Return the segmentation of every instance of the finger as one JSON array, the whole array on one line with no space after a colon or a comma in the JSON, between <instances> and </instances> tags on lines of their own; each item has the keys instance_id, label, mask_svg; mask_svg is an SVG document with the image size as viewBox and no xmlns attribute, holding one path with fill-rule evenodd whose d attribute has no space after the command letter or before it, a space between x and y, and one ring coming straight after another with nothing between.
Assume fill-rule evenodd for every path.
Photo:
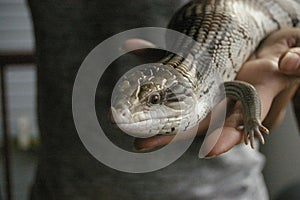
<instances>
[{"instance_id":1,"label":"finger","mask_svg":"<svg viewBox=\"0 0 300 200\"><path fill-rule=\"evenodd\" d=\"M200 122L198 127L196 127L192 128L187 131L180 133L175 139L174 136L156 136L148 138L136 138L134 142L134 146L137 151L146 151L162 146L166 145L172 141L173 142L180 140L183 140L188 138L195 137L195 133L197 133L197 135L202 135L206 133L211 121L211 114L208 114L208 115L205 119ZM215 111L214 117L219 115L218 113L224 112L224 108L226 104L226 101L222 101L214 110L214 113ZM234 102L229 100L227 102L227 109L228 107L230 108L226 110L232 110L234 106Z\"/></svg>"},{"instance_id":2,"label":"finger","mask_svg":"<svg viewBox=\"0 0 300 200\"><path fill-rule=\"evenodd\" d=\"M206 158L214 157L226 152L230 150L231 148L240 143L243 138L243 136L240 131L235 128L231 127L224 127L222 130L221 134L217 142L210 152L207 154ZM217 132L221 130L216 130L213 132ZM214 135L214 133L211 134Z\"/></svg>"},{"instance_id":3,"label":"finger","mask_svg":"<svg viewBox=\"0 0 300 200\"><path fill-rule=\"evenodd\" d=\"M243 113L242 108L240 102L238 102L234 109L234 110L230 116L228 116L225 122L224 127L218 140L216 144L208 154L207 156L208 158L217 156L221 154L226 152L244 140L247 146L248 140L252 148L254 147L254 133L251 132L250 137L249 137L247 132L244 133L244 130L241 130L240 126L243 122ZM254 84L261 99L262 115L262 120L266 116L271 107L272 101L276 95L277 95L278 91L271 87L267 87L259 85ZM259 140L263 140L260 137Z\"/></svg>"},{"instance_id":4,"label":"finger","mask_svg":"<svg viewBox=\"0 0 300 200\"><path fill-rule=\"evenodd\" d=\"M279 68L284 74L291 75L300 76L300 47L296 48L293 48L286 52L280 57L279 62Z\"/></svg>"},{"instance_id":5,"label":"finger","mask_svg":"<svg viewBox=\"0 0 300 200\"><path fill-rule=\"evenodd\" d=\"M122 49L127 51L131 51L139 49L152 48L156 48L156 46L152 43L148 41L142 39L134 38L133 39L129 39L124 42L122 46Z\"/></svg>"},{"instance_id":6,"label":"finger","mask_svg":"<svg viewBox=\"0 0 300 200\"><path fill-rule=\"evenodd\" d=\"M155 62L162 58L165 54L165 51L156 47L154 44L148 41L140 39L128 39L123 43L122 48L123 50L131 53L138 56L142 59L147 62Z\"/></svg>"},{"instance_id":7,"label":"finger","mask_svg":"<svg viewBox=\"0 0 300 200\"><path fill-rule=\"evenodd\" d=\"M136 138L134 142L134 148L138 151L147 151L158 147L163 146L171 142L172 140L175 136L154 136L146 139L142 138Z\"/></svg>"},{"instance_id":8,"label":"finger","mask_svg":"<svg viewBox=\"0 0 300 200\"><path fill-rule=\"evenodd\" d=\"M282 54L292 48L296 47L300 47L300 29L298 28L285 28L287 29L282 29L273 33L269 36L266 39L255 53L258 58L269 58L273 59L274 58L278 59Z\"/></svg>"},{"instance_id":9,"label":"finger","mask_svg":"<svg viewBox=\"0 0 300 200\"><path fill-rule=\"evenodd\" d=\"M134 148L138 151L146 151L159 147L169 144L171 141L175 142L179 140L183 140L188 138L195 137L196 134L200 135L204 133L207 129L209 124L210 119L210 115L208 115L199 125L198 127L194 127L185 132L179 133L179 135L175 138L174 139L175 135L167 136L155 136L148 138L136 138L134 142Z\"/></svg>"},{"instance_id":10,"label":"finger","mask_svg":"<svg viewBox=\"0 0 300 200\"><path fill-rule=\"evenodd\" d=\"M271 107L273 100L278 93L282 91L284 87L283 84L284 80L280 78L275 75L270 76L270 73L275 73L276 70L272 62L266 62L266 60L261 59L246 63L239 73L237 78L248 82L253 85L256 89L260 97L261 101L261 114L262 120L265 118ZM249 138L247 133L244 135L242 130L235 128L240 126L243 122L243 118L241 106L239 102L235 107L231 115L228 116L226 120L220 137L217 143L213 148L208 155L208 157L211 157L219 155L229 150L237 144L241 142L244 137L247 144L249 139L249 143L254 147L254 142L252 138ZM266 71L261 71L261 66L267 69ZM257 70L262 72L259 74L257 74ZM253 77L258 77L257 79L253 79Z\"/></svg>"},{"instance_id":11,"label":"finger","mask_svg":"<svg viewBox=\"0 0 300 200\"><path fill-rule=\"evenodd\" d=\"M244 128L242 128L241 124L243 124L243 118L242 114L241 103L237 102L234 107L231 113L227 117L224 124L224 127L216 130L207 137L219 137L217 140L216 144L214 146L210 151L206 157L208 158L210 157L214 157L221 154L226 152L236 145L242 141L243 141L243 134ZM216 140L212 138L208 138L204 140L204 142L203 146L208 146L210 149L209 145L210 141L214 141ZM221 135L217 133L221 131Z\"/></svg>"}]
</instances>

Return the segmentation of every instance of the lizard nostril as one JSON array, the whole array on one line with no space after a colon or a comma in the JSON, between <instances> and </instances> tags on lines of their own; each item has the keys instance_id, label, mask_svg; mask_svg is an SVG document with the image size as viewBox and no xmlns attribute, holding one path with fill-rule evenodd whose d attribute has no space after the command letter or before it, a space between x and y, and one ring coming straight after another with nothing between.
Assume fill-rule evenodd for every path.
<instances>
[{"instance_id":1,"label":"lizard nostril","mask_svg":"<svg viewBox=\"0 0 300 200\"><path fill-rule=\"evenodd\" d=\"M128 110L122 110L124 111L120 111L120 113L121 117L126 118L127 117L129 113Z\"/></svg>"}]
</instances>

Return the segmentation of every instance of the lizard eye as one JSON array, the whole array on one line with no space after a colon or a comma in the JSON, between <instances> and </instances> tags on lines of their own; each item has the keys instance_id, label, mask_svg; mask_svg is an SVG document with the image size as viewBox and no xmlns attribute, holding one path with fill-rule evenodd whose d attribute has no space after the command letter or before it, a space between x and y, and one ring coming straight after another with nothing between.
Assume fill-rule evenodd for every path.
<instances>
[{"instance_id":1,"label":"lizard eye","mask_svg":"<svg viewBox=\"0 0 300 200\"><path fill-rule=\"evenodd\" d=\"M150 104L159 104L161 99L160 94L156 92L153 93L149 96L148 101Z\"/></svg>"}]
</instances>

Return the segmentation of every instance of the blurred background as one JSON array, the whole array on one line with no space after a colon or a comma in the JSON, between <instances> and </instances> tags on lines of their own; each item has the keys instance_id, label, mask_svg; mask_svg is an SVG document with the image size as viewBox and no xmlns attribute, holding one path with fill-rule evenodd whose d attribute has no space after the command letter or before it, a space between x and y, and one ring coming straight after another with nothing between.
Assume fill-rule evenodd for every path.
<instances>
[{"instance_id":1,"label":"blurred background","mask_svg":"<svg viewBox=\"0 0 300 200\"><path fill-rule=\"evenodd\" d=\"M29 190L33 180L37 156L35 152L38 140L38 133L36 115L36 85L35 67L33 63L26 63L24 64L12 64L5 66L4 75L6 82L7 116L8 120L11 164L11 186L14 199L26 199ZM25 1L21 0L0 0L0 42L1 68L5 64L4 61L10 61L6 58L14 57L18 61L24 55L33 55L34 47L34 40L31 21L30 14ZM1 165L0 182L2 199L4 199L6 190L5 187L4 154L3 147L3 131L2 127L0 131L1 149L1 154L0 159ZM3 126L2 122L3 116L1 116L1 127Z\"/></svg>"},{"instance_id":2,"label":"blurred background","mask_svg":"<svg viewBox=\"0 0 300 200\"><path fill-rule=\"evenodd\" d=\"M36 80L35 67L34 63L30 63L34 53L34 39L31 18L29 10L24 0L0 0L0 45L1 67L5 66L4 75L6 82L7 115L9 131L10 157L11 183L11 187L14 199L19 200L27 199L34 178L37 159L37 151L39 143L36 109ZM299 131L290 105L286 117L280 126L275 129L270 136L266 137L266 145L262 146L261 151L266 155L266 165L264 171L265 178L271 198L275 199L281 191L293 184L300 181L300 161L299 157L300 147ZM0 199L5 199L6 189L6 183L4 165L4 139L3 130L0 128L0 149L1 153L0 160ZM8 63L20 62L20 64L13 64L5 65L4 61L9 61ZM0 125L3 126L2 122L3 116L1 115ZM21 62L25 58L25 65Z\"/></svg>"}]
</instances>

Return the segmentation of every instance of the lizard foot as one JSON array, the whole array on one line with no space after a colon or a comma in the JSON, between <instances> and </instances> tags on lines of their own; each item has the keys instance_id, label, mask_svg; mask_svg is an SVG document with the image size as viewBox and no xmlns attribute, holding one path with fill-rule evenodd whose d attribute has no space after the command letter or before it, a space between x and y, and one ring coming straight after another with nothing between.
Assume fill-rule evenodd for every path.
<instances>
[{"instance_id":1,"label":"lizard foot","mask_svg":"<svg viewBox=\"0 0 300 200\"><path fill-rule=\"evenodd\" d=\"M262 145L263 144L265 143L263 135L264 134L268 135L269 134L269 130L265 127L259 122L255 121L251 122L253 123L249 123L245 126L240 126L236 129L243 131L244 133L244 142L247 146L250 140L250 142L251 148L254 149L254 140L256 136Z\"/></svg>"}]
</instances>

